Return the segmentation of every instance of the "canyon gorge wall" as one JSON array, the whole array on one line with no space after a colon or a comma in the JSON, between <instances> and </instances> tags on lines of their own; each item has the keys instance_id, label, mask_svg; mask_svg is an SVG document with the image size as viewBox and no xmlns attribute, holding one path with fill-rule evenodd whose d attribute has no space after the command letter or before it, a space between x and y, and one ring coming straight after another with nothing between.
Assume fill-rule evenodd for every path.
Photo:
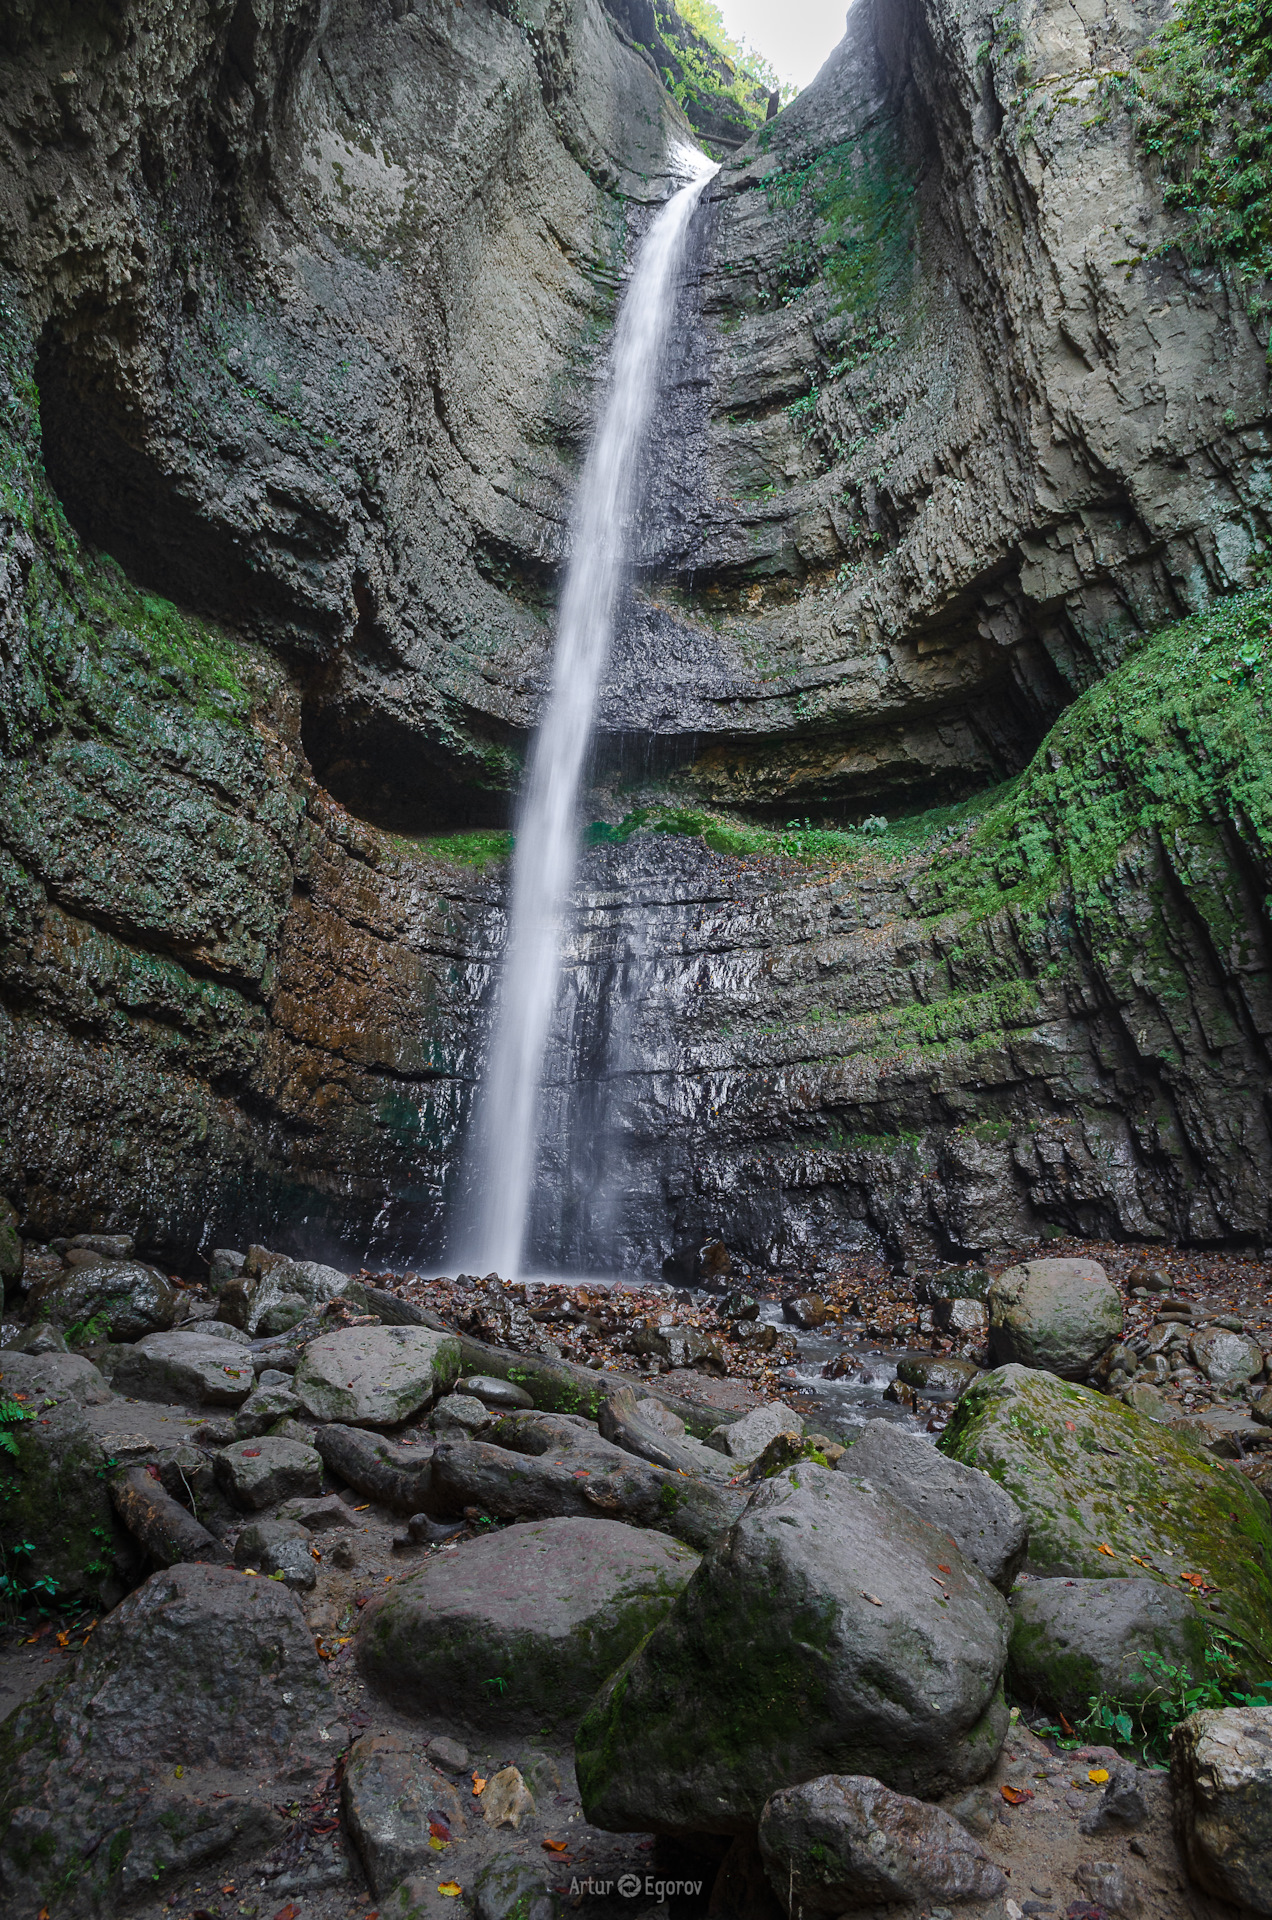
<instances>
[{"instance_id":1,"label":"canyon gorge wall","mask_svg":"<svg viewBox=\"0 0 1272 1920\"><path fill-rule=\"evenodd\" d=\"M566 1142L537 1231L540 1251L674 1268L711 1232L766 1264L816 1267L855 1247L974 1255L1046 1229L1262 1243L1270 1226L1267 734L1260 682L1224 673L1247 639L1239 621L1144 638L1254 583L1270 517L1267 325L1230 270L1187 263L1132 120L1109 85L1166 17L1157 7L859 2L822 76L725 162L700 216L676 359L646 478L651 511L603 702L589 851L549 1078ZM502 936L503 866L473 860L476 830L504 827L546 680L569 501L629 248L667 189L670 149L695 136L633 14L598 4L117 3L6 9L0 247L4 363L0 1054L6 1091L0 1183L34 1235L126 1223L173 1252L248 1233L419 1260L438 1251ZM740 859L706 819L839 826L886 814L890 832Z\"/></svg>"}]
</instances>

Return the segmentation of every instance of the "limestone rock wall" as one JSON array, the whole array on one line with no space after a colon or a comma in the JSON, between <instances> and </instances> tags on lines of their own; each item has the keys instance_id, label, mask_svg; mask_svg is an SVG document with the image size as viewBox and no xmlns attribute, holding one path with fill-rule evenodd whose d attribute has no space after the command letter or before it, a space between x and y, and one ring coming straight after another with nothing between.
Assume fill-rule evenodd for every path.
<instances>
[{"instance_id":1,"label":"limestone rock wall","mask_svg":"<svg viewBox=\"0 0 1272 1920\"><path fill-rule=\"evenodd\" d=\"M423 1259L439 1248L502 935L502 871L439 860L427 833L504 821L544 685L568 503L625 259L687 125L624 25L591 0L499 8L380 0L134 1L106 10L69 1L5 13L0 224L3 365L0 1034L5 1093L0 1179L33 1233L126 1223L173 1250L248 1231ZM610 821L650 793L830 819L901 810L984 788L1027 765L1069 703L1156 626L1246 581L1269 514L1266 340L1223 275L1157 251L1171 229L1127 118L1101 85L1158 20L1154 10L862 5L824 75L721 172L696 233L697 267L649 470L646 540L607 685L593 810ZM1090 1231L1250 1240L1269 1230L1264 816L1221 795L1207 816L1124 834L1100 932L1060 886L1039 928L1006 903L969 922L941 904L933 851L811 875L649 832L589 855L551 1071L555 1166L539 1246L657 1266L717 1229L756 1260L812 1266L866 1239L906 1251L981 1251L1055 1220Z\"/></svg>"}]
</instances>

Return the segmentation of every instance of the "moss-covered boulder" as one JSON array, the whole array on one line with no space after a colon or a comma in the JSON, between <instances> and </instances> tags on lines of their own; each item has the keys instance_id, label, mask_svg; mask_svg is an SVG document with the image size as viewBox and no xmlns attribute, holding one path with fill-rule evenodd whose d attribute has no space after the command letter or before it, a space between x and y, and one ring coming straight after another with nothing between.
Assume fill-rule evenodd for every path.
<instances>
[{"instance_id":1,"label":"moss-covered boulder","mask_svg":"<svg viewBox=\"0 0 1272 1920\"><path fill-rule=\"evenodd\" d=\"M596 1691L661 1620L698 1565L697 1555L677 1540L608 1520L579 1517L519 1524L426 1562L419 1572L396 1583L359 1632L360 1666L378 1690L426 1715L443 1713L477 1729L533 1731L549 1727L569 1737Z\"/></svg>"},{"instance_id":2,"label":"moss-covered boulder","mask_svg":"<svg viewBox=\"0 0 1272 1920\"><path fill-rule=\"evenodd\" d=\"M1243 1476L1202 1451L1191 1437L1144 1418L1122 1403L1043 1372L1012 1364L981 1376L964 1394L939 1444L946 1455L988 1473L1012 1494L1029 1527L1028 1572L1095 1579L1142 1576L1197 1595L1210 1624L1248 1642L1250 1672L1272 1672L1272 1534L1267 1505Z\"/></svg>"},{"instance_id":3,"label":"moss-covered boulder","mask_svg":"<svg viewBox=\"0 0 1272 1920\"><path fill-rule=\"evenodd\" d=\"M709 1553L669 1614L593 1703L576 1736L576 1765L585 1810L592 1823L616 1831L741 1833L753 1830L769 1797L784 1787L828 1773L871 1775L899 1789L929 1797L982 1778L997 1757L1008 1723L1000 1686L1010 1624L1006 1601L943 1533L909 1511L889 1493L842 1472L802 1463L758 1487L741 1519Z\"/></svg>"},{"instance_id":4,"label":"moss-covered boulder","mask_svg":"<svg viewBox=\"0 0 1272 1920\"><path fill-rule=\"evenodd\" d=\"M988 1291L990 1349L998 1363L1019 1363L1067 1377L1083 1378L1102 1352L1123 1333L1122 1300L1099 1264L1087 1259L1037 1259L1005 1270Z\"/></svg>"}]
</instances>

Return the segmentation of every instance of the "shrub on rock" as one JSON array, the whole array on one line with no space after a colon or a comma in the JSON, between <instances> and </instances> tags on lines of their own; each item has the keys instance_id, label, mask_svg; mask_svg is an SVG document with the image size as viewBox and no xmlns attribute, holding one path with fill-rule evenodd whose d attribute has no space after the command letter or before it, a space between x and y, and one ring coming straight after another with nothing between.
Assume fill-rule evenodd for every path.
<instances>
[{"instance_id":1,"label":"shrub on rock","mask_svg":"<svg viewBox=\"0 0 1272 1920\"><path fill-rule=\"evenodd\" d=\"M1081 1259L1039 1259L1003 1271L988 1291L991 1350L996 1363L1016 1363L1073 1378L1084 1378L1103 1350L1123 1332L1123 1310L1120 1296L1096 1261Z\"/></svg>"},{"instance_id":2,"label":"shrub on rock","mask_svg":"<svg viewBox=\"0 0 1272 1920\"><path fill-rule=\"evenodd\" d=\"M585 1810L594 1824L620 1831L739 1832L753 1827L771 1793L824 1772L869 1773L905 1791L934 1795L982 1778L996 1759L1008 1722L1000 1686L1010 1618L1004 1599L944 1536L880 1489L825 1468L800 1464L758 1488L742 1517L710 1552L667 1616L592 1704L576 1737L576 1761Z\"/></svg>"}]
</instances>

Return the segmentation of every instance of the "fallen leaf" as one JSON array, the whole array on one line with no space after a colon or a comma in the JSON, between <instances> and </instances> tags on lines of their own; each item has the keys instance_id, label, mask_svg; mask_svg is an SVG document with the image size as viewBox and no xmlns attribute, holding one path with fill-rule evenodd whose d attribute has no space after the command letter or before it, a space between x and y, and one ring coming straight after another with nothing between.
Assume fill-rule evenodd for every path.
<instances>
[{"instance_id":1,"label":"fallen leaf","mask_svg":"<svg viewBox=\"0 0 1272 1920\"><path fill-rule=\"evenodd\" d=\"M257 1458L261 1456L261 1449L244 1449L242 1456L244 1458Z\"/></svg>"},{"instance_id":2,"label":"fallen leaf","mask_svg":"<svg viewBox=\"0 0 1272 1920\"><path fill-rule=\"evenodd\" d=\"M235 1894L237 1890L235 1883L231 1883L221 1887L222 1894L228 1896Z\"/></svg>"},{"instance_id":3,"label":"fallen leaf","mask_svg":"<svg viewBox=\"0 0 1272 1920\"><path fill-rule=\"evenodd\" d=\"M862 1596L871 1604L882 1609L883 1604L882 1601L872 1594L862 1590Z\"/></svg>"},{"instance_id":4,"label":"fallen leaf","mask_svg":"<svg viewBox=\"0 0 1272 1920\"><path fill-rule=\"evenodd\" d=\"M1064 1421L1065 1430L1071 1432L1076 1431L1076 1423L1069 1421Z\"/></svg>"},{"instance_id":5,"label":"fallen leaf","mask_svg":"<svg viewBox=\"0 0 1272 1920\"><path fill-rule=\"evenodd\" d=\"M274 1916L274 1920L296 1920L300 1910L294 1903L287 1903Z\"/></svg>"},{"instance_id":6,"label":"fallen leaf","mask_svg":"<svg viewBox=\"0 0 1272 1920\"><path fill-rule=\"evenodd\" d=\"M1104 1784L1110 1779L1109 1771L1105 1768L1096 1768L1088 1770L1087 1779L1096 1784Z\"/></svg>"},{"instance_id":7,"label":"fallen leaf","mask_svg":"<svg viewBox=\"0 0 1272 1920\"><path fill-rule=\"evenodd\" d=\"M433 1818L429 1824L430 1836L445 1843L449 1842L451 1838L450 1829L442 1822Z\"/></svg>"},{"instance_id":8,"label":"fallen leaf","mask_svg":"<svg viewBox=\"0 0 1272 1920\"><path fill-rule=\"evenodd\" d=\"M363 1512L369 1510L369 1502L353 1509L356 1512Z\"/></svg>"},{"instance_id":9,"label":"fallen leaf","mask_svg":"<svg viewBox=\"0 0 1272 1920\"><path fill-rule=\"evenodd\" d=\"M439 1883L438 1892L443 1895L450 1897L458 1896L462 1890L458 1884L452 1881Z\"/></svg>"},{"instance_id":10,"label":"fallen leaf","mask_svg":"<svg viewBox=\"0 0 1272 1920\"><path fill-rule=\"evenodd\" d=\"M1195 1573L1184 1573L1180 1575L1181 1580L1189 1584L1195 1588L1205 1590L1208 1586L1203 1577Z\"/></svg>"},{"instance_id":11,"label":"fallen leaf","mask_svg":"<svg viewBox=\"0 0 1272 1920\"><path fill-rule=\"evenodd\" d=\"M484 1790L487 1783L486 1779L474 1773L472 1777L473 1784L472 1789L474 1797L479 1796Z\"/></svg>"},{"instance_id":12,"label":"fallen leaf","mask_svg":"<svg viewBox=\"0 0 1272 1920\"><path fill-rule=\"evenodd\" d=\"M948 1566L938 1562L938 1572L948 1575L951 1573L951 1568Z\"/></svg>"},{"instance_id":13,"label":"fallen leaf","mask_svg":"<svg viewBox=\"0 0 1272 1920\"><path fill-rule=\"evenodd\" d=\"M1116 1557L1112 1549L1106 1543L1099 1543L1097 1549L1101 1553L1109 1557Z\"/></svg>"},{"instance_id":14,"label":"fallen leaf","mask_svg":"<svg viewBox=\"0 0 1272 1920\"><path fill-rule=\"evenodd\" d=\"M1075 1729L1062 1712L1059 1712L1058 1716L1063 1730L1066 1736L1071 1737L1075 1737Z\"/></svg>"},{"instance_id":15,"label":"fallen leaf","mask_svg":"<svg viewBox=\"0 0 1272 1920\"><path fill-rule=\"evenodd\" d=\"M444 1851L448 1843L435 1836L430 1836L429 1845L432 1850L439 1851Z\"/></svg>"},{"instance_id":16,"label":"fallen leaf","mask_svg":"<svg viewBox=\"0 0 1272 1920\"><path fill-rule=\"evenodd\" d=\"M1152 1570L1150 1563L1137 1555L1130 1555L1129 1557L1134 1563L1146 1568Z\"/></svg>"},{"instance_id":17,"label":"fallen leaf","mask_svg":"<svg viewBox=\"0 0 1272 1920\"><path fill-rule=\"evenodd\" d=\"M1029 1789L1019 1789L1005 1784L999 1789L1003 1798L1009 1805L1019 1805L1033 1798L1035 1793Z\"/></svg>"},{"instance_id":18,"label":"fallen leaf","mask_svg":"<svg viewBox=\"0 0 1272 1920\"><path fill-rule=\"evenodd\" d=\"M541 1847L555 1853L564 1853L567 1849L567 1842L544 1837Z\"/></svg>"}]
</instances>

